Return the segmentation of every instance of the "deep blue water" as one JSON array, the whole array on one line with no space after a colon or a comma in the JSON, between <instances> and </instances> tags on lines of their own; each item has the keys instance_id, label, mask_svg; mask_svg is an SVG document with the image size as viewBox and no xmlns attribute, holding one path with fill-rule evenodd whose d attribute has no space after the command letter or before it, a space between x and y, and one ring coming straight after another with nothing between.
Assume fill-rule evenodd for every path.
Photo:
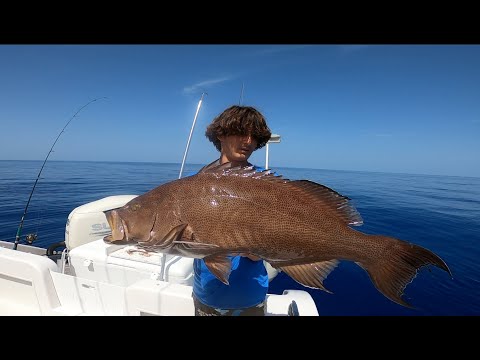
<instances>
[{"instance_id":1,"label":"deep blue water","mask_svg":"<svg viewBox=\"0 0 480 360\"><path fill-rule=\"evenodd\" d=\"M379 173L369 172L282 168L275 168L276 172L290 179L307 179L326 185L351 198L364 220L364 225L355 228L366 233L390 235L430 249L445 260L452 272L453 278L436 267L422 268L411 284L405 289L405 299L416 308L408 309L392 302L376 290L365 271L352 262L342 262L323 283L333 294L303 287L281 272L270 284L269 293L280 293L285 289L300 289L308 291L313 297L321 315L428 315L480 315L480 185L480 178L465 177ZM48 161L33 194L27 214L22 234L36 232L39 238L34 245L44 247L64 239L65 222L69 214L75 207L110 195L129 194L141 194L165 182L178 179L180 164ZM13 242L30 193L43 161L0 161L0 239ZM185 165L184 176L197 171L202 165Z\"/></svg>"}]
</instances>

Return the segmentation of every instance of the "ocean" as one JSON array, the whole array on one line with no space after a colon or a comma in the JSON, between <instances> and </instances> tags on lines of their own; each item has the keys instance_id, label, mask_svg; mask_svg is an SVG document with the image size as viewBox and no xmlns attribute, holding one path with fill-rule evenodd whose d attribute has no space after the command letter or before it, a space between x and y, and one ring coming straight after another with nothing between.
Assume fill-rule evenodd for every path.
<instances>
[{"instance_id":1,"label":"ocean","mask_svg":"<svg viewBox=\"0 0 480 360\"><path fill-rule=\"evenodd\" d=\"M363 269L351 262L342 261L323 283L333 294L302 286L281 272L270 284L269 293L281 294L285 289L305 290L311 294L321 315L328 316L457 316L480 315L480 188L480 178L470 177L327 170L318 169L280 168L273 169L290 180L306 179L323 184L350 198L363 218L364 224L354 229L367 233L389 235L427 248L441 257L449 265L453 277L436 267L422 268L413 281L405 288L405 298L415 309L406 308L394 303L378 292ZM42 247L64 240L65 223L69 214L75 207L107 196L126 194L141 194L161 184L178 178L181 164L147 163L48 161L35 188L25 219L22 234L36 233L38 238L32 245ZM21 218L43 161L0 161L0 240L14 241ZM194 173L203 165L187 164L184 169L184 176Z\"/></svg>"}]
</instances>

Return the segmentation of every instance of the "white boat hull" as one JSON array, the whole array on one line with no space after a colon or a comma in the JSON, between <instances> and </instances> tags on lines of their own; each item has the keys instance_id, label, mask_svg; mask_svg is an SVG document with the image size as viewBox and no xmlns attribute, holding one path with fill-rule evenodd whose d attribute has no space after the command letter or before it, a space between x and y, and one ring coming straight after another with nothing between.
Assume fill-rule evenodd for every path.
<instances>
[{"instance_id":1,"label":"white boat hull","mask_svg":"<svg viewBox=\"0 0 480 360\"><path fill-rule=\"evenodd\" d=\"M139 251L133 246L122 246L107 244L102 240L104 234L110 230L102 211L120 206L137 195L120 195L104 198L78 207L70 213L66 226L65 239L66 248L61 256L47 256L47 249L19 244L17 250L13 250L13 243L0 241L0 315L59 315L74 316L83 315L128 316L161 315L186 316L195 315L192 296L193 272L193 259L185 257ZM308 292L300 290L285 290L282 295L268 294L266 301L266 315L287 315L293 312L297 315L318 316L316 305ZM271 280L279 273L266 262L269 279Z\"/></svg>"}]
</instances>

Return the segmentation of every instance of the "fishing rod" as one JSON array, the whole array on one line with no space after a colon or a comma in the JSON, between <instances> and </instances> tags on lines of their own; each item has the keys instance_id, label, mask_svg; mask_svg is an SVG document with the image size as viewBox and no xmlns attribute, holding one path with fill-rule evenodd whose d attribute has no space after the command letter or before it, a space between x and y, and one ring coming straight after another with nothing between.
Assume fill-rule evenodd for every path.
<instances>
[{"instance_id":1,"label":"fishing rod","mask_svg":"<svg viewBox=\"0 0 480 360\"><path fill-rule=\"evenodd\" d=\"M182 175L185 162L189 148L191 139L195 125L197 118L203 99L204 95L209 95L205 92L203 92L197 106L197 108L192 125L189 136L187 142L186 147L183 158L179 175L178 179L180 179Z\"/></svg>"},{"instance_id":2,"label":"fishing rod","mask_svg":"<svg viewBox=\"0 0 480 360\"><path fill-rule=\"evenodd\" d=\"M17 248L21 238L21 234L23 227L24 221L31 199L36 186L39 180L44 167L55 145L62 134L71 121L86 107L92 103L98 100L102 99L106 99L106 97L96 98L96 99L92 100L80 108L69 120L58 135L48 153L41 167L29 196L28 200L26 205L16 234L13 250L17 250ZM33 234L27 234L27 241L31 243L37 236Z\"/></svg>"}]
</instances>

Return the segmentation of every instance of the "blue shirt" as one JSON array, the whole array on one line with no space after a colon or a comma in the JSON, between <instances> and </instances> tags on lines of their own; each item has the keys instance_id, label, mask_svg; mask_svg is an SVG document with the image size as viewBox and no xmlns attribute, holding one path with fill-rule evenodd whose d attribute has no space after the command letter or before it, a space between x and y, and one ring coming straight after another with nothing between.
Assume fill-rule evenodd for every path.
<instances>
[{"instance_id":1,"label":"blue shirt","mask_svg":"<svg viewBox=\"0 0 480 360\"><path fill-rule=\"evenodd\" d=\"M246 257L238 256L229 256L232 263L232 267L229 279L229 285L226 285L216 278L207 267L203 259L194 259L193 267L194 269L194 277L193 292L200 302L211 307L225 309L240 309L254 306L264 301L268 290L269 278L263 260L253 261ZM256 167L260 172L263 168Z\"/></svg>"},{"instance_id":2,"label":"blue shirt","mask_svg":"<svg viewBox=\"0 0 480 360\"><path fill-rule=\"evenodd\" d=\"M239 309L254 306L264 301L267 293L269 280L267 272L263 260L253 261L246 257L238 256L230 256L232 263L232 269L229 278L229 285L226 285L216 278L207 268L203 259L194 259L194 277L193 292L200 302L211 307L225 309Z\"/></svg>"}]
</instances>

